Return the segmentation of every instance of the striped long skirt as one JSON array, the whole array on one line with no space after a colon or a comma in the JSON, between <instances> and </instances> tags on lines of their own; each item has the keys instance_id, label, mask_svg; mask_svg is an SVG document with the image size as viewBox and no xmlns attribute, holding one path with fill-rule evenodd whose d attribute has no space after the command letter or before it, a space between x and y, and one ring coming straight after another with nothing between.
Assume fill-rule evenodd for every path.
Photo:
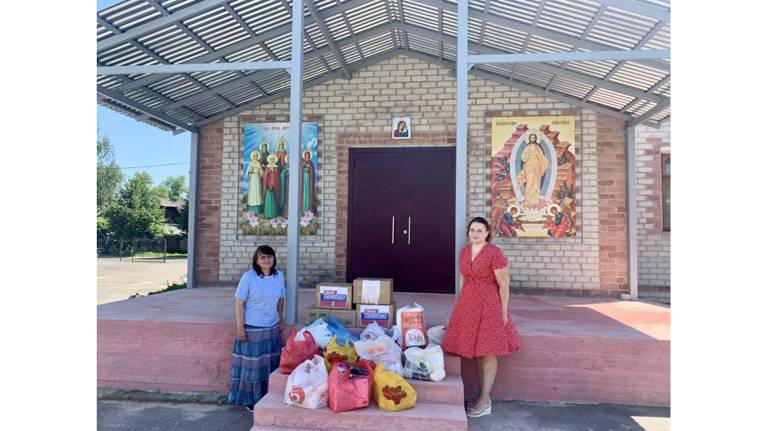
<instances>
[{"instance_id":1,"label":"striped long skirt","mask_svg":"<svg viewBox=\"0 0 768 431\"><path fill-rule=\"evenodd\" d=\"M233 344L232 361L228 394L228 403L235 405L252 405L256 403L267 393L269 376L271 372L278 368L281 354L281 339L278 325L268 328L245 325L246 341L239 341L235 340Z\"/></svg>"}]
</instances>

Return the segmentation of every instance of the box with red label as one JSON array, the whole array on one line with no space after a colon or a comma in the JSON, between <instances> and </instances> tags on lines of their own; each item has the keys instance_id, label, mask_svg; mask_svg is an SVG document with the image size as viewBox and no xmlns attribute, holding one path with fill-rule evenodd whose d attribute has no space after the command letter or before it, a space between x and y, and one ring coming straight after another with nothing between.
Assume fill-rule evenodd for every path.
<instances>
[{"instance_id":1,"label":"box with red label","mask_svg":"<svg viewBox=\"0 0 768 431\"><path fill-rule=\"evenodd\" d=\"M352 310L352 284L348 283L339 283L324 282L316 284L316 295L315 308Z\"/></svg>"},{"instance_id":2,"label":"box with red label","mask_svg":"<svg viewBox=\"0 0 768 431\"><path fill-rule=\"evenodd\" d=\"M358 327L366 327L368 324L377 322L380 326L390 328L395 318L396 303L381 305L369 304L357 304L356 321Z\"/></svg>"},{"instance_id":3,"label":"box with red label","mask_svg":"<svg viewBox=\"0 0 768 431\"><path fill-rule=\"evenodd\" d=\"M373 278L357 278L353 280L353 301L356 305L361 303L366 304L387 305L393 302L393 278L383 278L379 279Z\"/></svg>"}]
</instances>

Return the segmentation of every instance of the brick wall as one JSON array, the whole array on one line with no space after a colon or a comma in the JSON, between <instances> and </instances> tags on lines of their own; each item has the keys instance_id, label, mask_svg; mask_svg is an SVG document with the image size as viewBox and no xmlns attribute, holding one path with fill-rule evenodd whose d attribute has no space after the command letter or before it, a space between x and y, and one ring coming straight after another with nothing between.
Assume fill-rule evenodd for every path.
<instances>
[{"instance_id":1,"label":"brick wall","mask_svg":"<svg viewBox=\"0 0 768 431\"><path fill-rule=\"evenodd\" d=\"M626 243L626 233L620 235L626 210L621 198L626 195L619 171L624 162L619 157L624 148L623 125L620 121L531 93L470 76L469 88L468 161L468 216L489 216L490 188L490 115L575 115L580 125L577 131L578 189L577 196L580 232L577 237L558 240L495 239L494 243L502 248L510 259L511 285L514 292L542 292L586 294L605 294L626 288L625 258L618 237ZM389 139L391 115L411 115L413 137L432 138L404 145L454 145L455 121L455 81L447 69L405 56L399 56L354 73L351 80L338 79L304 89L304 111L306 118L318 121L322 143L318 159L319 211L321 226L318 236L301 236L300 283L306 286L319 281L343 279L346 239L336 233L346 230L346 159L349 145L393 145ZM287 121L288 99L284 98L225 119L213 127L221 127L222 146L205 150L206 141L202 141L204 153L219 151L222 163L219 182L201 175L200 183L211 182L207 187L218 188L221 201L218 222L219 251L217 265L206 266L205 271L217 272L219 285L232 285L250 265L251 255L256 245L268 242L278 252L278 265L284 267L287 254L285 237L242 236L238 227L242 156L241 128L245 121ZM610 180L598 176L601 167L617 170ZM361 143L356 134L371 134L375 142ZM598 196L612 194L609 202L600 202ZM613 227L600 227L603 220L614 223ZM601 258L609 264L601 269Z\"/></svg>"},{"instance_id":2,"label":"brick wall","mask_svg":"<svg viewBox=\"0 0 768 431\"><path fill-rule=\"evenodd\" d=\"M223 131L221 122L217 122L204 127L199 137L200 152L199 161L198 190L195 248L197 269L196 270L196 280L199 285L217 285L219 281L220 247L220 225L222 174L222 163Z\"/></svg>"},{"instance_id":3,"label":"brick wall","mask_svg":"<svg viewBox=\"0 0 768 431\"><path fill-rule=\"evenodd\" d=\"M662 149L667 152L670 147L670 123L666 122L658 129L646 126L637 126L635 132L636 156L638 231L638 283L641 296L669 297L671 283L670 278L670 232L663 230L662 207Z\"/></svg>"},{"instance_id":4,"label":"brick wall","mask_svg":"<svg viewBox=\"0 0 768 431\"><path fill-rule=\"evenodd\" d=\"M598 185L600 252L600 288L607 291L619 292L627 290L627 233L626 224L627 214L626 147L624 125L624 121L598 113L597 143L598 151L597 181Z\"/></svg>"}]
</instances>

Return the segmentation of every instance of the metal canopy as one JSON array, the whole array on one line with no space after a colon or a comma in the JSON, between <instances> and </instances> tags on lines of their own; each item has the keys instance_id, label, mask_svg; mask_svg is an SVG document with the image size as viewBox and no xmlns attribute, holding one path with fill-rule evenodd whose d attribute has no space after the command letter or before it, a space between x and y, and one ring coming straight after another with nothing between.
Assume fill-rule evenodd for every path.
<instances>
[{"instance_id":1,"label":"metal canopy","mask_svg":"<svg viewBox=\"0 0 768 431\"><path fill-rule=\"evenodd\" d=\"M284 70L238 68L237 63L290 61L291 53L291 0L128 0L97 12L97 70L106 73L97 77L98 103L152 125L172 132L197 131L200 126L290 94L290 74ZM503 56L511 54L573 53L569 56L542 55L530 57L541 61L517 63L485 63L476 65L468 72L483 78L620 118L632 125L642 123L656 126L670 117L670 58L634 54L630 51L664 51L670 49L669 0L470 0L468 22L469 56ZM349 79L353 72L396 55L407 55L455 69L458 21L456 0L308 0L304 1L303 84L307 87L336 78ZM147 73L155 69L137 66L164 66L165 73ZM610 51L626 51L622 56L610 57ZM118 75L121 66L133 67ZM599 51L607 51L599 55L581 54Z\"/></svg>"}]
</instances>

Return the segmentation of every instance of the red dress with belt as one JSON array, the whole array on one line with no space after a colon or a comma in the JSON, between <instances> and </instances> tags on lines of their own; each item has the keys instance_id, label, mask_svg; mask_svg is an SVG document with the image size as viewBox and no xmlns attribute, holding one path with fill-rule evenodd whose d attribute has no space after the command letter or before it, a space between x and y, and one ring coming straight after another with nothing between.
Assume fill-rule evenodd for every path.
<instances>
[{"instance_id":1,"label":"red dress with belt","mask_svg":"<svg viewBox=\"0 0 768 431\"><path fill-rule=\"evenodd\" d=\"M508 260L499 248L487 243L478 253L472 261L471 256L471 245L463 248L460 254L460 271L464 278L464 283L450 319L442 344L443 350L466 358L473 358L481 356L500 356L519 350L522 346L522 341L512 321L511 314L506 310L508 318L505 326L502 319L499 287L493 271L508 266Z\"/></svg>"}]
</instances>

